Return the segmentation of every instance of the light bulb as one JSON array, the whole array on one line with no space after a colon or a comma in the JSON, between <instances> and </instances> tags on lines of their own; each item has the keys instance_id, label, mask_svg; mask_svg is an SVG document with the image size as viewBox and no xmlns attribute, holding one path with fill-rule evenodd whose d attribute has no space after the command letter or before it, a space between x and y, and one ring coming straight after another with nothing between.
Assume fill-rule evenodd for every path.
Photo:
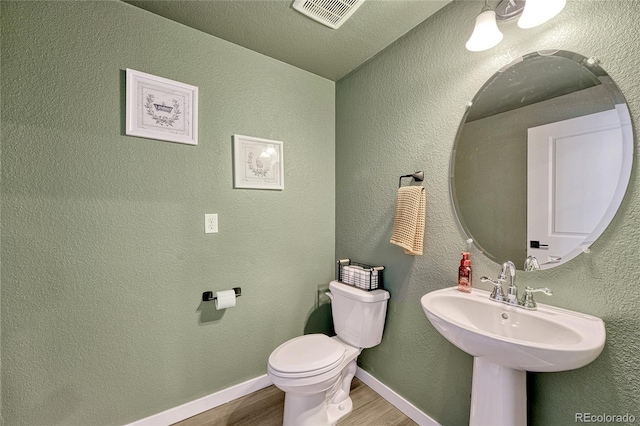
<instances>
[{"instance_id":1,"label":"light bulb","mask_svg":"<svg viewBox=\"0 0 640 426\"><path fill-rule=\"evenodd\" d=\"M566 4L566 0L527 0L522 15L518 21L518 27L525 29L532 28L541 25L554 17L562 11Z\"/></svg>"},{"instance_id":2,"label":"light bulb","mask_svg":"<svg viewBox=\"0 0 640 426\"><path fill-rule=\"evenodd\" d=\"M496 18L496 13L492 10L484 10L477 16L474 30L470 38L466 44L466 48L471 51L481 51L489 49L495 46L501 42L503 38L503 35L497 27Z\"/></svg>"}]
</instances>

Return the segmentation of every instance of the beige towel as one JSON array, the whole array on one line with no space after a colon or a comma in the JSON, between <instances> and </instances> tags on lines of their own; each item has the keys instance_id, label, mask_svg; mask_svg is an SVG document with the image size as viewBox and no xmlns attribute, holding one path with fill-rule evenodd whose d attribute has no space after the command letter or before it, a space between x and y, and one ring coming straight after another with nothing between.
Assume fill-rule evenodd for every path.
<instances>
[{"instance_id":1,"label":"beige towel","mask_svg":"<svg viewBox=\"0 0 640 426\"><path fill-rule=\"evenodd\" d=\"M422 255L425 223L425 188L421 186L406 186L398 189L397 196L395 216L392 234L390 242L403 248L405 253L411 255Z\"/></svg>"}]
</instances>

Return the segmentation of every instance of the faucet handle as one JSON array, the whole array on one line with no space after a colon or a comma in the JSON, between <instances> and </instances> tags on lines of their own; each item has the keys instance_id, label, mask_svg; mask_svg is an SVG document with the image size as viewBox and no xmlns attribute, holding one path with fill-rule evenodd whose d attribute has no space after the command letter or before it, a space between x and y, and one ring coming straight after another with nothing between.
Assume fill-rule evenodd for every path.
<instances>
[{"instance_id":1,"label":"faucet handle","mask_svg":"<svg viewBox=\"0 0 640 426\"><path fill-rule=\"evenodd\" d=\"M494 286L494 287L490 295L490 299L500 302L505 301L505 298L502 286L502 284L505 280L499 277L497 280L494 280L485 276L484 276L479 279L483 282L491 282Z\"/></svg>"},{"instance_id":2,"label":"faucet handle","mask_svg":"<svg viewBox=\"0 0 640 426\"><path fill-rule=\"evenodd\" d=\"M545 287L541 288L534 289L529 286L525 287L525 292L521 300L520 299L520 304L524 309L534 310L538 307L533 297L533 293L540 292L544 293L545 295L550 296L554 294L550 289Z\"/></svg>"}]
</instances>

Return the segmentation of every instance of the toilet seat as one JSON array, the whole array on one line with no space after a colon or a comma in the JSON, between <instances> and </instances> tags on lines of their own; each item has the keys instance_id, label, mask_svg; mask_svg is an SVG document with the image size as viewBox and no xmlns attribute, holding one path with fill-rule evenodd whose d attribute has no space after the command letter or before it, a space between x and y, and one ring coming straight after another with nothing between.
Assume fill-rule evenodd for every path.
<instances>
[{"instance_id":1,"label":"toilet seat","mask_svg":"<svg viewBox=\"0 0 640 426\"><path fill-rule=\"evenodd\" d=\"M339 367L345 356L345 346L339 342L323 334L311 334L298 337L285 342L273 351L269 358L268 365L270 373L283 378L299 378L316 376L330 371Z\"/></svg>"}]
</instances>

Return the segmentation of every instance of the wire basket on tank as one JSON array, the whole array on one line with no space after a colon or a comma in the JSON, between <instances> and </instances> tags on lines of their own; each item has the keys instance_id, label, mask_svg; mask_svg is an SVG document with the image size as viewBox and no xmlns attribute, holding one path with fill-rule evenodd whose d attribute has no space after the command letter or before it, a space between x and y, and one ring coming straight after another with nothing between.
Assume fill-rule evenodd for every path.
<instances>
[{"instance_id":1,"label":"wire basket on tank","mask_svg":"<svg viewBox=\"0 0 640 426\"><path fill-rule=\"evenodd\" d=\"M337 266L336 277L338 281L364 290L369 291L383 288L383 266L373 266L352 261L348 259L337 260Z\"/></svg>"}]
</instances>

